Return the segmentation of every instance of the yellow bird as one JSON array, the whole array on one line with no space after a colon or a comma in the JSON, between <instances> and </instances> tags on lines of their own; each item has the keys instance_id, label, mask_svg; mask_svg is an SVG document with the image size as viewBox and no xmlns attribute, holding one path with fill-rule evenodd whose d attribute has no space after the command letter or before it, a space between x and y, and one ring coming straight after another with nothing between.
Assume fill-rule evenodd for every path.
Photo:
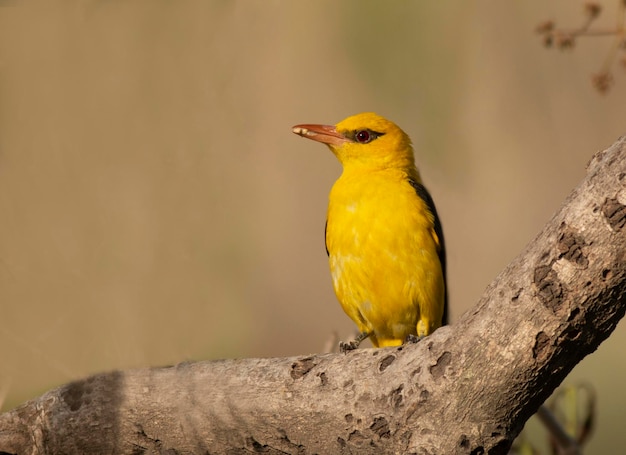
<instances>
[{"instance_id":1,"label":"yellow bird","mask_svg":"<svg viewBox=\"0 0 626 455\"><path fill-rule=\"evenodd\" d=\"M325 237L334 290L343 309L358 327L360 334L353 342L340 344L342 351L354 349L368 336L375 347L396 346L408 341L425 337L447 322L447 294L445 249L442 228L432 198L424 186L416 167L410 137L396 125L375 113L362 113L346 119L334 126L306 124L293 126L293 133L326 144L343 165L343 172L330 191Z\"/></svg>"}]
</instances>

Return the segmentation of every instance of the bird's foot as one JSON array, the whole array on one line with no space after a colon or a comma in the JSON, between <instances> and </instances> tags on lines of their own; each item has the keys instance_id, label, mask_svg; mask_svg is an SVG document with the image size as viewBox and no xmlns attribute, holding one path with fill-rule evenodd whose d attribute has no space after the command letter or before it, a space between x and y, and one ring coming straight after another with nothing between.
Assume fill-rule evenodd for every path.
<instances>
[{"instance_id":1,"label":"bird's foot","mask_svg":"<svg viewBox=\"0 0 626 455\"><path fill-rule=\"evenodd\" d=\"M362 332L354 340L347 342L340 341L339 345L339 349L340 353L346 353L350 351L354 350L358 348L361 342L370 336L370 332Z\"/></svg>"},{"instance_id":2,"label":"bird's foot","mask_svg":"<svg viewBox=\"0 0 626 455\"><path fill-rule=\"evenodd\" d=\"M417 343L422 339L425 337L420 337L416 335L412 334L410 334L406 337L405 344L413 344Z\"/></svg>"},{"instance_id":3,"label":"bird's foot","mask_svg":"<svg viewBox=\"0 0 626 455\"><path fill-rule=\"evenodd\" d=\"M350 351L357 349L360 343L355 340L347 342L341 341L339 344L339 352L344 354Z\"/></svg>"}]
</instances>

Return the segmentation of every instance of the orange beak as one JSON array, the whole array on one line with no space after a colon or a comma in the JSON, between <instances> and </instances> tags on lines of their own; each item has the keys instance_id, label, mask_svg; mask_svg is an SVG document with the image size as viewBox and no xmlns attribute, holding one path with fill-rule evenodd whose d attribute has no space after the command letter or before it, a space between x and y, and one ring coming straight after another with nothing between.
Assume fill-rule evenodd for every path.
<instances>
[{"instance_id":1,"label":"orange beak","mask_svg":"<svg viewBox=\"0 0 626 455\"><path fill-rule=\"evenodd\" d=\"M298 135L315 141L334 146L340 146L347 142L351 142L345 136L338 132L334 126L328 125L304 124L297 125L292 128L293 133Z\"/></svg>"}]
</instances>

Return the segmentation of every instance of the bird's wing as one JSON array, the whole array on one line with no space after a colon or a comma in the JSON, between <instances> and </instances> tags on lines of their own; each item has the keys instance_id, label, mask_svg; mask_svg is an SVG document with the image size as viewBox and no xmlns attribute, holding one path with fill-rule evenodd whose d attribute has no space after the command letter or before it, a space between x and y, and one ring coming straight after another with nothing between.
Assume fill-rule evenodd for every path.
<instances>
[{"instance_id":1,"label":"bird's wing","mask_svg":"<svg viewBox=\"0 0 626 455\"><path fill-rule=\"evenodd\" d=\"M426 204L428 209L432 214L434 218L434 234L436 237L435 241L438 246L438 255L441 265L444 282L444 309L442 321L442 325L448 325L448 292L446 268L446 254L444 237L441 223L436 210L434 202L430 194L424 185L409 178L409 182L415 190L417 194Z\"/></svg>"}]
</instances>

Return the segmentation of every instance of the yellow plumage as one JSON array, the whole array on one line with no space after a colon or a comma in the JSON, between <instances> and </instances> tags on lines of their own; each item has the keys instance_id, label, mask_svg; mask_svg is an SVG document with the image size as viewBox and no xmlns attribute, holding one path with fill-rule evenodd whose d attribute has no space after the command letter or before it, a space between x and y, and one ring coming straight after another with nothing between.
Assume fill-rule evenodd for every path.
<instances>
[{"instance_id":1,"label":"yellow plumage","mask_svg":"<svg viewBox=\"0 0 626 455\"><path fill-rule=\"evenodd\" d=\"M361 340L369 336L374 346L393 346L402 344L410 336L425 337L443 324L447 304L445 270L445 252L441 227L432 199L422 184L414 160L410 138L393 123L373 113L363 113L348 118L335 126L317 125L299 125L293 128L296 134L327 144L343 166L343 172L332 188L329 199L326 230L326 245L335 293L344 310L357 325L362 335L351 347L356 347Z\"/></svg>"}]
</instances>

